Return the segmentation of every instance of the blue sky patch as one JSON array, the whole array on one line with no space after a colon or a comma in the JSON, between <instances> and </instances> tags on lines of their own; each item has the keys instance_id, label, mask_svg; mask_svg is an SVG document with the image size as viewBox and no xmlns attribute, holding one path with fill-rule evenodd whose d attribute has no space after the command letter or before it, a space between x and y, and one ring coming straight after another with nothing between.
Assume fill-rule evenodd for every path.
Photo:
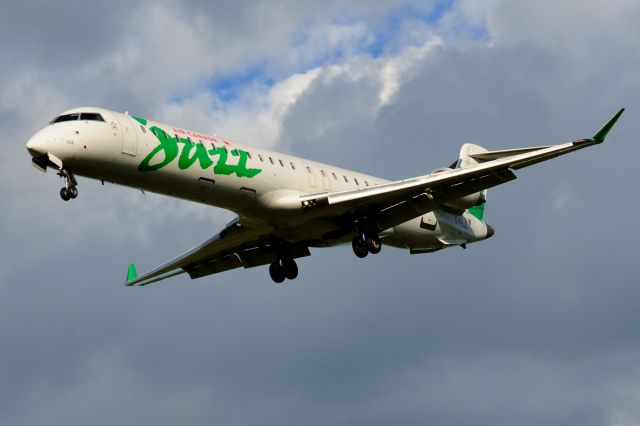
<instances>
[{"instance_id":1,"label":"blue sky patch","mask_svg":"<svg viewBox=\"0 0 640 426\"><path fill-rule=\"evenodd\" d=\"M377 58L413 43L420 44L425 41L418 37L414 40L404 38L408 34L403 34L409 21L421 21L436 32L439 24L443 17L455 7L456 0L444 0L425 6L418 2L408 3L391 11L377 23L368 25L365 33L331 47L324 52L320 49L316 56L304 57L304 48L310 43L317 42L312 39L318 35L314 33L315 21L308 21L300 25L292 38L291 43L294 48L303 51L297 63L292 64L289 69L280 69L268 58L255 62L242 71L223 75L217 75L204 82L203 86L224 103L232 102L238 99L247 88L257 85L268 89L283 77L296 73L301 73L317 67L343 62L348 55L357 54L366 55ZM491 39L486 26L473 26L461 20L453 23L448 36L466 35L475 40L486 41ZM365 22L363 18L343 13L332 23L351 27ZM174 102L180 102L190 95L183 94L174 98ZM402 45L396 44L402 39Z\"/></svg>"},{"instance_id":2,"label":"blue sky patch","mask_svg":"<svg viewBox=\"0 0 640 426\"><path fill-rule=\"evenodd\" d=\"M250 86L258 84L267 87L271 87L276 81L274 77L269 75L269 67L266 61L254 65L242 72L218 76L207 82L206 87L218 98L224 102L231 102L237 99L242 91Z\"/></svg>"}]
</instances>

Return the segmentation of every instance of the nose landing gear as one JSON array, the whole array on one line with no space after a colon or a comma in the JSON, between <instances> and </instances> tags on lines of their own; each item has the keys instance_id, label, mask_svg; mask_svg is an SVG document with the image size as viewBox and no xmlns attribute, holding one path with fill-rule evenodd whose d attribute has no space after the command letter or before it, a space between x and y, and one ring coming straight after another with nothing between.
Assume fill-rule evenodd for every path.
<instances>
[{"instance_id":1,"label":"nose landing gear","mask_svg":"<svg viewBox=\"0 0 640 426\"><path fill-rule=\"evenodd\" d=\"M71 172L63 168L58 172L58 176L62 177L65 182L65 187L60 189L60 196L65 202L71 199L75 199L78 195L77 182L75 178Z\"/></svg>"},{"instance_id":2,"label":"nose landing gear","mask_svg":"<svg viewBox=\"0 0 640 426\"><path fill-rule=\"evenodd\" d=\"M78 194L78 189L74 186L70 186L68 187L64 187L60 189L60 194L61 198L65 201L76 198Z\"/></svg>"}]
</instances>

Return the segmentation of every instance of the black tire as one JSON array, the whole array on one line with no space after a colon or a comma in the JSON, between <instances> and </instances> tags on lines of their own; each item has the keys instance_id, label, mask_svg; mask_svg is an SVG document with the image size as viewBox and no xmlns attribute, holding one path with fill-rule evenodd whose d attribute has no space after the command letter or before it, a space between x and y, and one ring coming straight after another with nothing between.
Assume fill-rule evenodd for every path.
<instances>
[{"instance_id":1,"label":"black tire","mask_svg":"<svg viewBox=\"0 0 640 426\"><path fill-rule=\"evenodd\" d=\"M75 199L78 195L78 191L76 187L74 186L72 186L68 188L68 194L71 199Z\"/></svg>"},{"instance_id":2,"label":"black tire","mask_svg":"<svg viewBox=\"0 0 640 426\"><path fill-rule=\"evenodd\" d=\"M272 262L269 268L269 272L272 280L276 283L281 283L285 280L285 276L284 269L280 263L279 261Z\"/></svg>"},{"instance_id":3,"label":"black tire","mask_svg":"<svg viewBox=\"0 0 640 426\"><path fill-rule=\"evenodd\" d=\"M365 240L365 244L368 251L372 254L376 254L380 252L382 248L382 246L379 237L376 235L370 235L372 236L367 236Z\"/></svg>"},{"instance_id":4,"label":"black tire","mask_svg":"<svg viewBox=\"0 0 640 426\"><path fill-rule=\"evenodd\" d=\"M364 239L361 236L355 237L352 242L352 247L354 252L357 257L362 258L366 257L367 256L369 252L365 244L365 243Z\"/></svg>"},{"instance_id":5,"label":"black tire","mask_svg":"<svg viewBox=\"0 0 640 426\"><path fill-rule=\"evenodd\" d=\"M282 262L282 266L284 273L285 277L290 280L291 280L295 279L298 275L298 268L296 263L295 260L291 259L283 259Z\"/></svg>"},{"instance_id":6,"label":"black tire","mask_svg":"<svg viewBox=\"0 0 640 426\"><path fill-rule=\"evenodd\" d=\"M60 189L60 197L65 201L69 201L70 197L70 195L67 188L65 187L64 187Z\"/></svg>"}]
</instances>

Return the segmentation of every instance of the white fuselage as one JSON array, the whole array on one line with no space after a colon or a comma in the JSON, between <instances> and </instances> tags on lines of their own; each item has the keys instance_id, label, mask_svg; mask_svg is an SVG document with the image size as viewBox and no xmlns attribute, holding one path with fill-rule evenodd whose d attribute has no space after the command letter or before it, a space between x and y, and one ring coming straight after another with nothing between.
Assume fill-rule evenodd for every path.
<instances>
[{"instance_id":1,"label":"white fuselage","mask_svg":"<svg viewBox=\"0 0 640 426\"><path fill-rule=\"evenodd\" d=\"M315 246L327 246L351 241L349 234L326 239L327 234L339 226L334 217L313 217L313 226L309 226L309 219L295 200L304 195L364 188L386 183L383 179L277 152L245 145L99 108L90 107L66 111L62 116L82 113L98 115L104 120L82 119L82 115L77 119L52 123L37 132L28 142L27 147L33 156L47 154L59 161L75 175L116 183L228 209L246 219L270 224L276 234L290 241L308 241ZM436 249L480 240L487 237L488 229L486 224L467 212L457 215L437 210L396 226L381 233L385 245L420 250ZM306 226L296 226L304 221Z\"/></svg>"}]
</instances>

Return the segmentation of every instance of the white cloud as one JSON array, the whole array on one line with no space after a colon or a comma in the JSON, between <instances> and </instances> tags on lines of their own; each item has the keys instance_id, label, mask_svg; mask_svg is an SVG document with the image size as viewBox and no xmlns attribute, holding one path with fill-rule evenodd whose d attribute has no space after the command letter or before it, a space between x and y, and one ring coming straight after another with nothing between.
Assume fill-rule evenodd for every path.
<instances>
[{"instance_id":1,"label":"white cloud","mask_svg":"<svg viewBox=\"0 0 640 426\"><path fill-rule=\"evenodd\" d=\"M396 53L381 57L376 59L362 55L349 56L342 62L315 68L305 72L290 75L270 87L256 84L242 90L239 97L232 102L225 104L216 99L214 95L205 89L181 101L165 105L159 115L164 120L173 120L172 124L190 126L241 142L259 146L277 147L280 140L283 122L288 113L295 108L299 97L312 87L329 84L335 79L344 78L354 82L365 81L377 88L379 100L377 104L362 105L362 110L375 114L379 109L393 102L393 97L404 81L413 77L416 69L432 50L444 46L440 38L434 36L419 46L410 46Z\"/></svg>"},{"instance_id":2,"label":"white cloud","mask_svg":"<svg viewBox=\"0 0 640 426\"><path fill-rule=\"evenodd\" d=\"M422 61L423 61L427 54L435 48L444 46L442 41L439 37L435 37L425 42L422 46L414 47L409 47L399 55L382 61L383 63L380 73L380 77L382 81L379 97L381 106L391 103L393 98L404 79L413 77L413 68Z\"/></svg>"}]
</instances>

